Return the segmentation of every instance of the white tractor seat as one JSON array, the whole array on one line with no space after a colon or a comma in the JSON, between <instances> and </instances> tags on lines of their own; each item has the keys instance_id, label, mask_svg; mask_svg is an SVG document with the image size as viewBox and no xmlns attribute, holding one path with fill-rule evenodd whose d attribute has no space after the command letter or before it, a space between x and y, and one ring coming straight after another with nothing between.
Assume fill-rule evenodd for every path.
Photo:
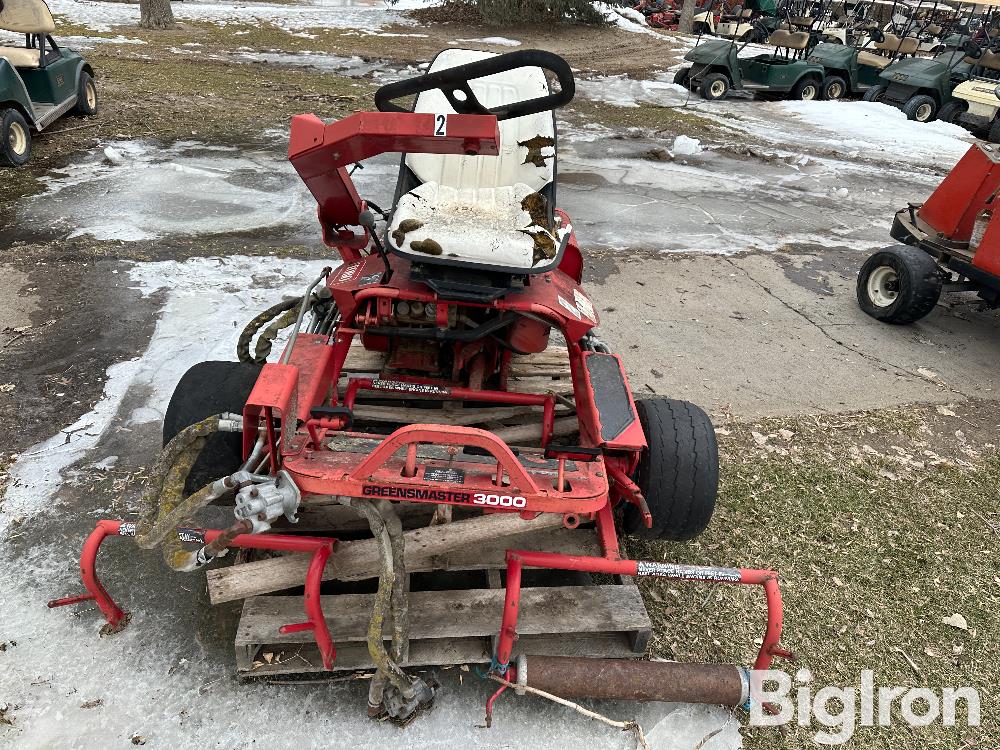
<instances>
[{"instance_id":1,"label":"white tractor seat","mask_svg":"<svg viewBox=\"0 0 1000 750\"><path fill-rule=\"evenodd\" d=\"M554 180L555 131L552 111L501 121L499 156L472 156L413 153L406 155L405 164L421 184L398 199L388 233L390 245L415 260L436 256L452 262L494 266L523 271L553 259L558 244L549 226L540 226L531 216L547 225L551 209L540 192ZM542 68L525 67L472 80L468 83L481 104L488 108L549 95L549 86ZM434 72L494 56L490 53L460 49L447 49L436 56L428 72ZM413 111L449 114L455 112L442 92L436 89L419 93ZM534 208L530 213L521 202L534 195L526 204Z\"/></svg>"},{"instance_id":2,"label":"white tractor seat","mask_svg":"<svg viewBox=\"0 0 1000 750\"><path fill-rule=\"evenodd\" d=\"M427 182L404 195L397 204L388 236L393 246L414 255L435 256L475 263L522 269L534 266L537 245L543 260L545 247L550 250L548 257L553 256L557 241L551 232L535 223L526 207L538 194L530 187L521 183L510 186L459 189L434 182Z\"/></svg>"},{"instance_id":3,"label":"white tractor seat","mask_svg":"<svg viewBox=\"0 0 1000 750\"><path fill-rule=\"evenodd\" d=\"M6 59L14 68L38 68L40 65L40 50L23 47L16 47L0 46L0 58Z\"/></svg>"}]
</instances>

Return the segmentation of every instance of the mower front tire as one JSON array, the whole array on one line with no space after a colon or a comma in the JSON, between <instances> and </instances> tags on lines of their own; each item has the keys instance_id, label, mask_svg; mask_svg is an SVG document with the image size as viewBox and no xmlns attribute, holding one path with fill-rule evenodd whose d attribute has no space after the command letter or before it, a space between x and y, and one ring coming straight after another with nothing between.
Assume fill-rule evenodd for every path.
<instances>
[{"instance_id":1,"label":"mower front tire","mask_svg":"<svg viewBox=\"0 0 1000 750\"><path fill-rule=\"evenodd\" d=\"M825 100L834 101L842 99L847 92L847 86L846 82L842 77L836 76L829 76L824 79L821 94L821 98Z\"/></svg>"},{"instance_id":2,"label":"mower front tire","mask_svg":"<svg viewBox=\"0 0 1000 750\"><path fill-rule=\"evenodd\" d=\"M860 270L857 282L857 299L862 310L871 317L886 323L901 325L911 323L929 314L935 307L942 291L943 277L941 270L930 256L919 248L901 245L884 248L868 258Z\"/></svg>"},{"instance_id":3,"label":"mower front tire","mask_svg":"<svg viewBox=\"0 0 1000 750\"><path fill-rule=\"evenodd\" d=\"M262 367L251 363L220 361L207 361L194 365L182 377L175 388L164 417L162 437L164 446L181 430L208 417L225 412L241 414ZM212 481L231 474L242 465L242 435L238 433L219 433L209 436L187 479L184 492L190 494Z\"/></svg>"},{"instance_id":4,"label":"mower front tire","mask_svg":"<svg viewBox=\"0 0 1000 750\"><path fill-rule=\"evenodd\" d=\"M685 66L676 71L673 81L674 84L682 86L685 88L690 89L690 80L691 66Z\"/></svg>"},{"instance_id":5,"label":"mower front tire","mask_svg":"<svg viewBox=\"0 0 1000 750\"><path fill-rule=\"evenodd\" d=\"M903 105L902 110L909 120L925 123L934 120L938 109L937 104L933 97L926 95L917 95L912 97Z\"/></svg>"},{"instance_id":6,"label":"mower front tire","mask_svg":"<svg viewBox=\"0 0 1000 750\"><path fill-rule=\"evenodd\" d=\"M714 73L706 76L701 80L700 89L700 93L703 98L710 101L720 100L726 97L730 88L730 83L728 78L725 74L719 73Z\"/></svg>"},{"instance_id":7,"label":"mower front tire","mask_svg":"<svg viewBox=\"0 0 1000 750\"><path fill-rule=\"evenodd\" d=\"M622 528L624 532L639 538L673 541L689 540L699 535L707 528L713 513L717 495L719 468L718 450L714 428L707 414L697 406L688 402L670 399L637 400L636 407L648 446L642 455L633 479L643 493L652 517L652 528L647 528L639 511L634 505L626 504L623 509Z\"/></svg>"},{"instance_id":8,"label":"mower front tire","mask_svg":"<svg viewBox=\"0 0 1000 750\"><path fill-rule=\"evenodd\" d=\"M885 94L886 88L885 84L868 87L863 96L863 101L870 102L880 102Z\"/></svg>"}]
</instances>

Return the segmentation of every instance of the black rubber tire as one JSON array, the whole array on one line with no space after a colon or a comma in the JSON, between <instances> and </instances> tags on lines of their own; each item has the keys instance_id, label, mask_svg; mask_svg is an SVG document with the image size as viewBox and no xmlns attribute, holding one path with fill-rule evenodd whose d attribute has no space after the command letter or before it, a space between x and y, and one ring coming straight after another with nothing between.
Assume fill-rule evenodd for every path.
<instances>
[{"instance_id":1,"label":"black rubber tire","mask_svg":"<svg viewBox=\"0 0 1000 750\"><path fill-rule=\"evenodd\" d=\"M30 128L25 118L17 109L0 109L0 165L17 167L26 164L30 158L31 152L31 133Z\"/></svg>"},{"instance_id":2,"label":"black rubber tire","mask_svg":"<svg viewBox=\"0 0 1000 750\"><path fill-rule=\"evenodd\" d=\"M863 96L863 101L870 102L880 102L886 91L886 85L878 85L869 87L865 92Z\"/></svg>"},{"instance_id":3,"label":"black rubber tire","mask_svg":"<svg viewBox=\"0 0 1000 750\"><path fill-rule=\"evenodd\" d=\"M934 120L936 116L938 107L934 98L928 95L915 95L908 100L900 109L906 116L910 120L922 122L930 122ZM923 119L918 120L917 115L923 111L923 107L929 107L930 114Z\"/></svg>"},{"instance_id":4,"label":"black rubber tire","mask_svg":"<svg viewBox=\"0 0 1000 750\"><path fill-rule=\"evenodd\" d=\"M968 106L965 101L953 99L945 103L938 112L937 119L943 122L954 124L960 115L967 111Z\"/></svg>"},{"instance_id":5,"label":"black rubber tire","mask_svg":"<svg viewBox=\"0 0 1000 750\"><path fill-rule=\"evenodd\" d=\"M987 140L991 143L995 144L1000 143L1000 117L996 117L991 124L987 134Z\"/></svg>"},{"instance_id":6,"label":"black rubber tire","mask_svg":"<svg viewBox=\"0 0 1000 750\"><path fill-rule=\"evenodd\" d=\"M730 82L727 76L721 73L712 73L702 78L700 85L700 94L705 100L712 101L724 99L728 93L730 88ZM721 93L713 92L713 88L720 88L714 85L721 82L725 86L721 89Z\"/></svg>"},{"instance_id":7,"label":"black rubber tire","mask_svg":"<svg viewBox=\"0 0 1000 750\"><path fill-rule=\"evenodd\" d=\"M182 376L171 397L163 421L163 445L167 444L181 430L210 416L225 412L241 414L262 367L251 363L220 361L208 361L194 365ZM189 494L199 489L209 482L232 473L242 465L242 435L238 433L216 433L209 437L186 482L185 491Z\"/></svg>"},{"instance_id":8,"label":"black rubber tire","mask_svg":"<svg viewBox=\"0 0 1000 750\"><path fill-rule=\"evenodd\" d=\"M829 76L824 79L821 91L820 98L824 100L835 101L842 99L848 92L847 82L841 76Z\"/></svg>"},{"instance_id":9,"label":"black rubber tire","mask_svg":"<svg viewBox=\"0 0 1000 750\"><path fill-rule=\"evenodd\" d=\"M96 85L92 76L85 71L81 71L80 78L78 83L77 100L73 113L78 116L92 116L96 114L98 110L98 101Z\"/></svg>"},{"instance_id":10,"label":"black rubber tire","mask_svg":"<svg viewBox=\"0 0 1000 750\"><path fill-rule=\"evenodd\" d=\"M883 322L901 325L911 323L929 314L934 308L941 295L943 280L942 272L932 258L925 252L918 248L901 245L887 247L875 253L866 260L859 272L856 289L857 297L861 309L870 316ZM869 288L869 280L877 270L886 266L895 272L895 301L888 305L877 304Z\"/></svg>"},{"instance_id":11,"label":"black rubber tire","mask_svg":"<svg viewBox=\"0 0 1000 750\"><path fill-rule=\"evenodd\" d=\"M793 87L789 95L791 99L796 100L811 101L820 99L821 93L821 84L816 78L810 77L804 77L797 82ZM812 92L810 96L808 92Z\"/></svg>"},{"instance_id":12,"label":"black rubber tire","mask_svg":"<svg viewBox=\"0 0 1000 750\"><path fill-rule=\"evenodd\" d=\"M648 445L641 457L634 478L645 498L653 520L652 528L647 529L637 508L629 503L624 506L622 517L622 531L639 538L673 541L684 541L696 537L706 529L714 511L718 487L719 465L718 450L714 428L707 414L699 407L688 402L670 399L650 399L636 402L637 411Z\"/></svg>"},{"instance_id":13,"label":"black rubber tire","mask_svg":"<svg viewBox=\"0 0 1000 750\"><path fill-rule=\"evenodd\" d=\"M680 85L686 88L690 88L690 78L691 66L686 66L679 69L675 74L673 81L674 84Z\"/></svg>"}]
</instances>

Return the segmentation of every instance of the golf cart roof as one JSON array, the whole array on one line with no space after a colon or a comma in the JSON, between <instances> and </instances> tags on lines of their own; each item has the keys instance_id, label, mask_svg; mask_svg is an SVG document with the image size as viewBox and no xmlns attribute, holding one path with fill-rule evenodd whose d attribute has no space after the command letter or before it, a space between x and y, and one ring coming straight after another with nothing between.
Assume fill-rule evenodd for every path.
<instances>
[{"instance_id":1,"label":"golf cart roof","mask_svg":"<svg viewBox=\"0 0 1000 750\"><path fill-rule=\"evenodd\" d=\"M29 34L49 34L55 30L54 20L50 11L44 0L0 0L0 30Z\"/></svg>"}]
</instances>

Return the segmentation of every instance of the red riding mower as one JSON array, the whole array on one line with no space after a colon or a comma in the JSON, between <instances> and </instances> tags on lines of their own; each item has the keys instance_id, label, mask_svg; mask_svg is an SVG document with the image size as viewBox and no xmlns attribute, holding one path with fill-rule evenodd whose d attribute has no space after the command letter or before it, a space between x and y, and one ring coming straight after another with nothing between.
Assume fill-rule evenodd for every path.
<instances>
[{"instance_id":1,"label":"red riding mower","mask_svg":"<svg viewBox=\"0 0 1000 750\"><path fill-rule=\"evenodd\" d=\"M436 661L408 652L408 562L424 550L405 545L399 515L405 505L435 509L429 530L472 555L511 527L543 530L542 549L506 549L505 592L497 603L491 674L517 685L543 686L566 695L683 700L739 705L746 701L750 671L731 665L657 663L520 653L514 661L523 568L759 585L766 591L768 621L754 669L767 669L780 650L781 600L775 572L621 559L616 529L650 539L689 540L706 528L714 508L719 470L714 430L705 412L690 403L666 399L634 400L622 361L594 334L599 317L581 285L583 260L569 215L556 207L555 109L572 100L575 86L570 67L559 56L536 50L500 55L454 49L439 53L425 76L384 86L374 96L379 109L327 124L312 114L293 117L288 157L317 201L324 242L339 252L343 263L323 271L300 298L280 303L251 321L238 344L239 362L204 362L186 372L165 414L163 451L139 522L101 521L85 545L80 565L87 594L51 602L52 606L96 599L112 633L128 621L95 575L95 557L106 536L131 536L144 549L162 545L167 563L178 572L200 569L230 548L268 550L279 556L209 572L215 574L257 564L301 563L289 581L270 590L303 584L306 621L270 627L276 638L306 632L314 641L325 670L339 669L330 623L345 612L324 612L320 586L348 562L342 548L370 543L372 566L364 579L379 577L363 657L376 671L369 695L369 713L403 720L431 701L436 687L403 669ZM360 198L347 168L383 152L402 152L394 203L383 232L376 229L380 208ZM366 520L365 542L271 532L315 508L346 504ZM571 398L543 388L517 390L513 373L519 361L543 351L556 351L571 380ZM600 554L578 555L543 548L561 529L593 524ZM197 509L234 492L235 522L223 531L187 527ZM511 410L531 415L514 447L491 430L468 426ZM359 356L378 360L373 376L357 377L350 361ZM279 360L265 361L277 332L292 328ZM395 100L416 96L410 111ZM250 339L263 328L253 354Z\"/></svg>"},{"instance_id":2,"label":"red riding mower","mask_svg":"<svg viewBox=\"0 0 1000 750\"><path fill-rule=\"evenodd\" d=\"M925 316L933 310L943 291L975 291L989 307L1000 307L1000 219L994 203L1000 191L1000 148L993 144L974 144L923 204L912 204L896 213L890 235L905 245L888 247L872 255L862 266L857 280L857 297L862 310L869 315L886 323L909 324Z\"/></svg>"}]
</instances>

